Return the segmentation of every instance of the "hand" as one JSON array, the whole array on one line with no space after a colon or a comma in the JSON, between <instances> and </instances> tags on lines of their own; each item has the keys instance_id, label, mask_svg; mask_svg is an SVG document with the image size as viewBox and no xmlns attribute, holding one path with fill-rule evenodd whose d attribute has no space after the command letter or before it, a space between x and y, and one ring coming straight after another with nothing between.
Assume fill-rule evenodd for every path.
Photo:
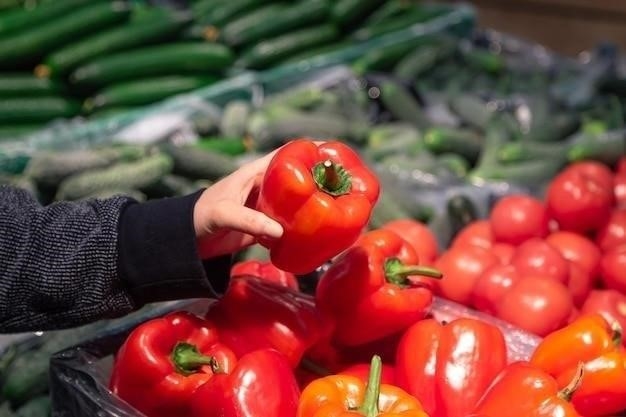
<instances>
[{"instance_id":1,"label":"hand","mask_svg":"<svg viewBox=\"0 0 626 417\"><path fill-rule=\"evenodd\" d=\"M254 209L260 185L268 165L276 151L267 155L243 166L236 171L211 186L204 191L195 205L193 216L194 225L200 257L204 259L236 252L256 242L259 237L265 240L281 238L284 230L280 224L262 213Z\"/></svg>"}]
</instances>

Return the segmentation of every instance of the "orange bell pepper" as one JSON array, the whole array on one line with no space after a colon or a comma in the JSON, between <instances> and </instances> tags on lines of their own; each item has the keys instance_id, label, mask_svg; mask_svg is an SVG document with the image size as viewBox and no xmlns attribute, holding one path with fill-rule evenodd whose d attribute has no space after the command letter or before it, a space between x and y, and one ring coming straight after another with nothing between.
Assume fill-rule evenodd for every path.
<instances>
[{"instance_id":1,"label":"orange bell pepper","mask_svg":"<svg viewBox=\"0 0 626 417\"><path fill-rule=\"evenodd\" d=\"M382 362L379 356L373 356L367 384L359 377L348 375L333 375L314 380L304 390L301 395L297 413L297 417L328 417L359 416L372 417L383 416L428 417L418 400L401 389L392 385L381 384Z\"/></svg>"},{"instance_id":2,"label":"orange bell pepper","mask_svg":"<svg viewBox=\"0 0 626 417\"><path fill-rule=\"evenodd\" d=\"M602 416L623 411L626 407L626 353L621 341L621 328L617 322L609 323L601 314L587 314L581 316L569 325L546 336L537 347L530 362L555 377L560 387L566 386L575 374L578 363L583 363L585 374L581 384L573 395L572 402L580 414L587 416Z\"/></svg>"}]
</instances>

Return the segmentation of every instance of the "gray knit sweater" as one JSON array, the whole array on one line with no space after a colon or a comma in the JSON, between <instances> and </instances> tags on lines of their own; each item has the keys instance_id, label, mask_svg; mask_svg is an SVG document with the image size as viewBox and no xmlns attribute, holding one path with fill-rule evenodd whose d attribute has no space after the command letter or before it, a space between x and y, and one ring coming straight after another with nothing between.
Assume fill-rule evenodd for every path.
<instances>
[{"instance_id":1,"label":"gray knit sweater","mask_svg":"<svg viewBox=\"0 0 626 417\"><path fill-rule=\"evenodd\" d=\"M27 191L0 185L0 333L56 329L79 325L100 319L124 315L150 302L217 295L227 286L230 256L202 262L197 255L192 219L193 208L201 192L184 197L164 199L140 203L125 197L77 202L59 202L43 207Z\"/></svg>"}]
</instances>

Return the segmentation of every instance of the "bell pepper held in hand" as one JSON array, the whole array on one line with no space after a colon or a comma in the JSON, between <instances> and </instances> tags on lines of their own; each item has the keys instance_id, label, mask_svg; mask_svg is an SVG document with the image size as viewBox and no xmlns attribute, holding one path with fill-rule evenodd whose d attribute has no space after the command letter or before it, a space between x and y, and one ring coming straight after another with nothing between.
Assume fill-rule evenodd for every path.
<instances>
[{"instance_id":1,"label":"bell pepper held in hand","mask_svg":"<svg viewBox=\"0 0 626 417\"><path fill-rule=\"evenodd\" d=\"M300 391L292 370L284 355L273 349L264 349L248 353L240 357L236 367L229 373L216 373L210 380L195 391L191 401L191 417L248 417L271 416L294 416L297 410Z\"/></svg>"},{"instance_id":2,"label":"bell pepper held in hand","mask_svg":"<svg viewBox=\"0 0 626 417\"><path fill-rule=\"evenodd\" d=\"M261 187L257 204L258 209L281 224L285 233L279 240L260 242L270 250L271 261L280 269L297 274L309 273L353 244L369 221L372 209L379 196L380 187L376 176L360 159L357 153L340 141L329 141L318 145L310 139L299 139L290 142L278 150L268 166Z\"/></svg>"},{"instance_id":3,"label":"bell pepper held in hand","mask_svg":"<svg viewBox=\"0 0 626 417\"><path fill-rule=\"evenodd\" d=\"M256 277L266 281L275 283L297 291L299 287L297 279L294 274L279 269L269 261L249 260L238 262L232 266L230 273L231 278L236 278L246 276Z\"/></svg>"},{"instance_id":4,"label":"bell pepper held in hand","mask_svg":"<svg viewBox=\"0 0 626 417\"><path fill-rule=\"evenodd\" d=\"M398 387L381 383L382 363L379 356L373 356L367 382L358 377L349 375L331 375L313 381L302 391L296 417L318 417L363 416L367 417L388 416L429 417L423 410L419 401Z\"/></svg>"},{"instance_id":5,"label":"bell pepper held in hand","mask_svg":"<svg viewBox=\"0 0 626 417\"><path fill-rule=\"evenodd\" d=\"M577 374L567 387L559 389L556 380L544 371L525 362L516 362L507 366L496 378L468 417L499 417L503 416L512 417L580 417L578 413L570 402L571 397L579 385L584 372L582 366L577 368Z\"/></svg>"},{"instance_id":6,"label":"bell pepper held in hand","mask_svg":"<svg viewBox=\"0 0 626 417\"><path fill-rule=\"evenodd\" d=\"M116 394L148 417L164 417L189 415L189 405L192 395L197 388L212 378L215 371L228 372L235 366L236 360L234 353L219 341L217 332L210 324L198 317L186 312L178 312L145 322L133 330L117 353L110 382L110 389Z\"/></svg>"},{"instance_id":7,"label":"bell pepper held in hand","mask_svg":"<svg viewBox=\"0 0 626 417\"><path fill-rule=\"evenodd\" d=\"M316 290L316 302L320 309L335 325L333 339L338 345L351 346L364 344L403 330L426 315L433 299L432 291L410 277L421 275L437 278L441 277L440 272L432 268L417 265L419 260L415 251L411 245L394 232L383 229L378 229L363 234L356 243L339 257L321 277Z\"/></svg>"},{"instance_id":8,"label":"bell pepper held in hand","mask_svg":"<svg viewBox=\"0 0 626 417\"><path fill-rule=\"evenodd\" d=\"M266 348L273 348L284 354L294 369L298 365L305 351L316 342L329 334L330 329L328 321L324 320L317 308L313 297L257 278L243 277L231 281L223 297L211 306L205 317L215 325L219 332L220 340L231 348L238 357L253 351Z\"/></svg>"},{"instance_id":9,"label":"bell pepper held in hand","mask_svg":"<svg viewBox=\"0 0 626 417\"><path fill-rule=\"evenodd\" d=\"M444 325L433 319L425 319L414 324L406 331L398 346L396 361L396 384L419 399L431 417L464 417L472 409L499 372L507 365L507 350L504 337L498 327L482 321L468 318L458 318Z\"/></svg>"},{"instance_id":10,"label":"bell pepper held in hand","mask_svg":"<svg viewBox=\"0 0 626 417\"><path fill-rule=\"evenodd\" d=\"M567 326L548 335L540 342L531 358L530 363L555 377L560 388L566 386L576 373L578 364L584 363L585 376L572 398L572 402L580 414L587 416L602 416L623 411L626 407L626 352L622 346L622 330L617 322L609 323L601 314L584 314Z\"/></svg>"}]
</instances>

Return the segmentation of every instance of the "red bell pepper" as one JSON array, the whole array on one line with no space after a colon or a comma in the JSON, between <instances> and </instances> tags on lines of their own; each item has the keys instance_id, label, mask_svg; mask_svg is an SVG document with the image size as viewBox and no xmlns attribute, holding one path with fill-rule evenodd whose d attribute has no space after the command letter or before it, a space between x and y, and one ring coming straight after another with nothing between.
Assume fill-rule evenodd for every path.
<instances>
[{"instance_id":1,"label":"red bell pepper","mask_svg":"<svg viewBox=\"0 0 626 417\"><path fill-rule=\"evenodd\" d=\"M602 416L626 410L626 353L621 344L621 329L615 321L611 325L601 314L589 314L581 316L569 325L546 336L537 347L531 359L530 363L555 377L560 387L566 386L576 373L579 364L584 363L585 376L572 398L572 402L580 414L586 416Z\"/></svg>"},{"instance_id":2,"label":"red bell pepper","mask_svg":"<svg viewBox=\"0 0 626 417\"><path fill-rule=\"evenodd\" d=\"M329 334L330 327L316 307L313 297L299 292L254 278L241 278L232 281L223 297L209 309L206 318L218 328L221 340L231 348L238 357L253 351L266 348L273 348L284 354L295 369L307 348Z\"/></svg>"},{"instance_id":3,"label":"red bell pepper","mask_svg":"<svg viewBox=\"0 0 626 417\"><path fill-rule=\"evenodd\" d=\"M281 148L270 162L263 180L257 204L258 209L277 221L283 226L284 234L280 239L273 241L261 241L263 245L269 248L271 261L280 269L297 274L308 273L340 253L355 242L369 220L373 206L378 199L380 186L375 175L360 159L357 153L340 141L330 141L319 145L308 139L299 139L291 142Z\"/></svg>"},{"instance_id":4,"label":"red bell pepper","mask_svg":"<svg viewBox=\"0 0 626 417\"><path fill-rule=\"evenodd\" d=\"M361 378L349 375L331 375L313 381L302 392L296 416L301 417L329 417L350 416L381 417L385 416L428 417L418 400L396 386L381 383L382 364L379 356L373 356L367 382Z\"/></svg>"},{"instance_id":5,"label":"red bell pepper","mask_svg":"<svg viewBox=\"0 0 626 417\"><path fill-rule=\"evenodd\" d=\"M279 269L269 261L248 260L236 263L232 266L230 274L231 278L235 278L247 276L256 277L266 281L275 283L294 290L300 290L296 276L294 274Z\"/></svg>"},{"instance_id":6,"label":"red bell pepper","mask_svg":"<svg viewBox=\"0 0 626 417\"><path fill-rule=\"evenodd\" d=\"M432 291L418 281L413 281L411 277L422 275L437 278L441 277L440 272L432 268L417 265L419 260L413 247L396 233L385 229L380 229L364 233L354 245L342 254L321 277L316 290L316 300L319 307L335 324L333 338L339 345L352 346L368 343L403 330L426 315L433 299Z\"/></svg>"},{"instance_id":7,"label":"red bell pepper","mask_svg":"<svg viewBox=\"0 0 626 417\"><path fill-rule=\"evenodd\" d=\"M235 368L229 373L217 373L206 383L197 389L192 398L191 405L191 417L248 417L271 416L294 416L297 409L300 391L291 367L285 357L277 351L272 349L265 349L248 353L240 358Z\"/></svg>"},{"instance_id":8,"label":"red bell pepper","mask_svg":"<svg viewBox=\"0 0 626 417\"><path fill-rule=\"evenodd\" d=\"M367 381L370 371L370 364L358 363L347 367L338 372L337 374L342 375L349 375L357 377L364 381ZM381 369L381 384L395 385L395 369L393 366L386 364L382 364Z\"/></svg>"},{"instance_id":9,"label":"red bell pepper","mask_svg":"<svg viewBox=\"0 0 626 417\"><path fill-rule=\"evenodd\" d=\"M579 367L576 376L567 387L560 390L555 379L545 372L525 362L515 362L506 367L496 378L475 407L471 417L477 416L486 417L579 417L578 413L569 401L573 392L577 389L583 375L582 367Z\"/></svg>"},{"instance_id":10,"label":"red bell pepper","mask_svg":"<svg viewBox=\"0 0 626 417\"><path fill-rule=\"evenodd\" d=\"M475 319L460 318L443 325L434 319L428 319L417 322L406 331L398 346L396 361L396 384L419 399L430 417L465 417L472 409L496 376L507 364L507 349L503 334L496 326Z\"/></svg>"},{"instance_id":11,"label":"red bell pepper","mask_svg":"<svg viewBox=\"0 0 626 417\"><path fill-rule=\"evenodd\" d=\"M179 312L145 322L133 330L117 353L110 382L110 389L121 398L149 417L188 416L190 411L189 405L192 395L197 388L212 378L215 371L228 372L235 366L236 358L232 351L220 343L217 332L210 324L198 317L185 312Z\"/></svg>"}]
</instances>

